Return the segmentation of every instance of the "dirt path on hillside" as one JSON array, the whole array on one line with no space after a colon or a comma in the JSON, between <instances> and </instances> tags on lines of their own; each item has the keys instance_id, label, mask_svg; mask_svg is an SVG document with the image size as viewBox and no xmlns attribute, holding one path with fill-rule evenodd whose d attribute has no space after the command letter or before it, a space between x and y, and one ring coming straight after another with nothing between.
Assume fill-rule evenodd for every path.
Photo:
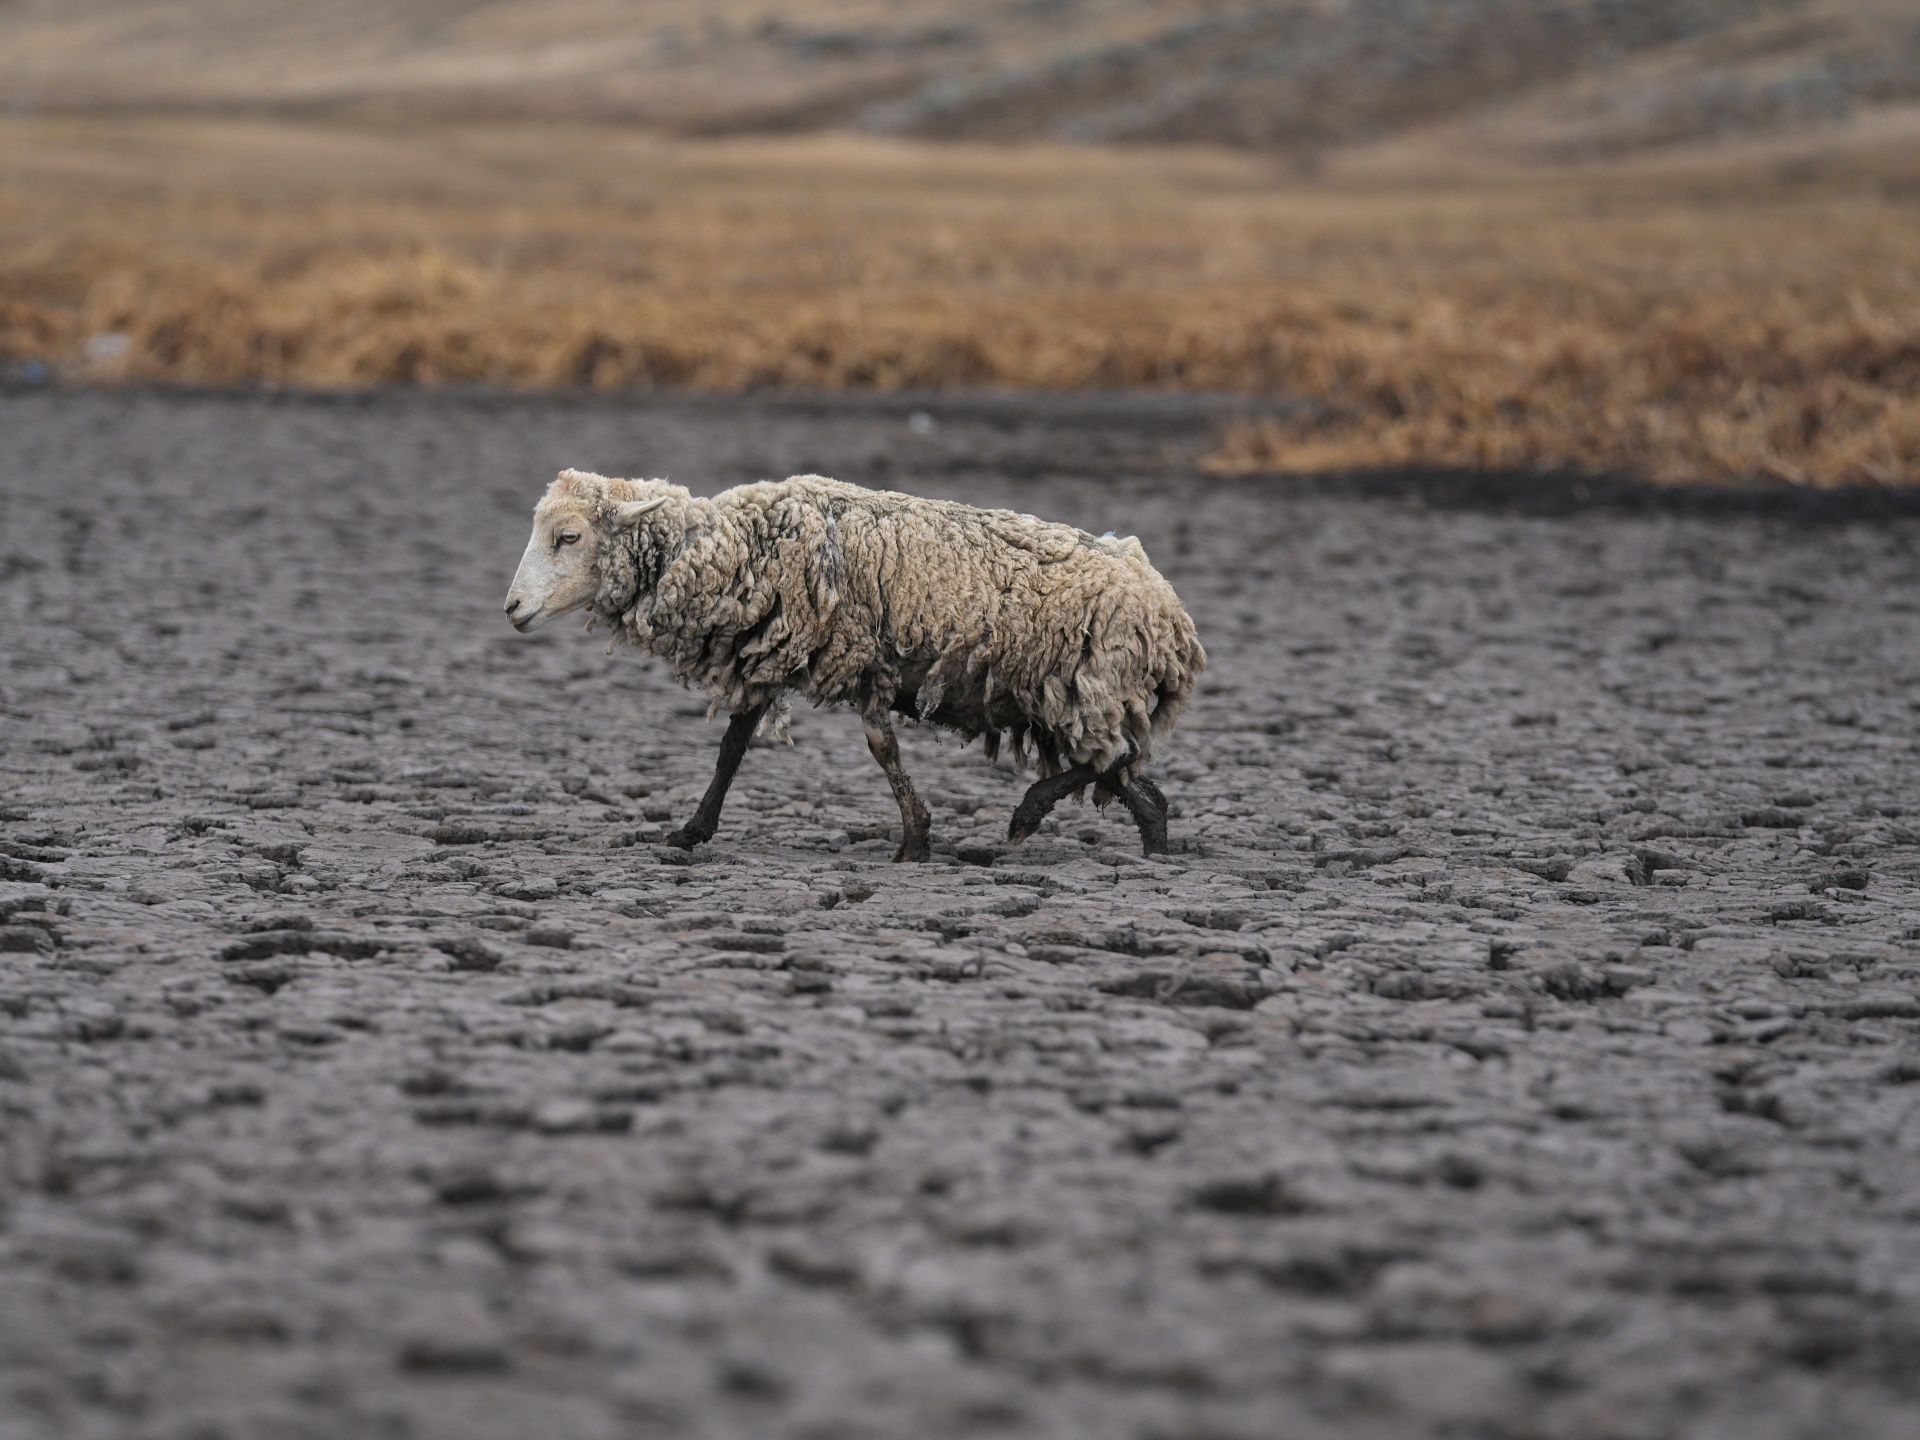
<instances>
[{"instance_id":1,"label":"dirt path on hillside","mask_svg":"<svg viewBox=\"0 0 1920 1440\"><path fill-rule=\"evenodd\" d=\"M1176 407L1135 426L1093 404L959 407L911 426L899 405L389 397L354 402L105 394L0 396L0 1437L274 1437L932 1436L1901 1440L1920 1433L1920 588L1920 519L1849 525L1589 512L1554 519L1192 480L1205 429ZM906 731L907 764L934 811L936 864L890 866L892 803L849 715L796 712L793 746L751 752L716 844L689 857L654 843L704 786L720 728L656 666L560 627L518 638L498 613L539 487L562 464L717 486L809 468L1139 535L1192 608L1214 663L1160 779L1177 807L1171 860L1141 861L1124 815L1066 806L1023 848L1002 843L1021 780L946 740Z\"/></svg>"}]
</instances>

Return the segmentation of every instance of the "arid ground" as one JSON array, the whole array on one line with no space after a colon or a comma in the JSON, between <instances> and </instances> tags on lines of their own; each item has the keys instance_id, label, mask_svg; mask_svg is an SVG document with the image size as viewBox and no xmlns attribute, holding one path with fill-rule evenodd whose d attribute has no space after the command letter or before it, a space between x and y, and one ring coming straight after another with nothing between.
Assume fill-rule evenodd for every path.
<instances>
[{"instance_id":1,"label":"arid ground","mask_svg":"<svg viewBox=\"0 0 1920 1440\"><path fill-rule=\"evenodd\" d=\"M1684 499L1524 514L1436 479L1378 495L1196 474L1217 417L1200 401L507 398L455 393L320 399L43 390L0 395L0 913L0 1436L40 1437L724 1437L1540 1437L1544 1440L1906 1440L1920 1424L1920 904L1920 517L1688 511ZM907 732L908 763L935 812L935 863L891 866L893 806L849 715L800 711L792 746L751 752L716 844L687 856L656 843L704 785L719 727L656 666L559 626L520 638L498 613L534 498L560 463L716 486L810 469L1138 534L1192 607L1213 665L1159 777L1176 805L1174 856L1142 861L1124 817L1069 805L1022 848L1002 840L1021 779L927 733Z\"/></svg>"}]
</instances>

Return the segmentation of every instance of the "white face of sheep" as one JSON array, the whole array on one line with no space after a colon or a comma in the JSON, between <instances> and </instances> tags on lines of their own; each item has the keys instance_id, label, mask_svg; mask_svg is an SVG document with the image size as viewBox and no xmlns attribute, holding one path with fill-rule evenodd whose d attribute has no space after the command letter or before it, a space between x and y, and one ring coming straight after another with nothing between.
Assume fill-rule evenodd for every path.
<instances>
[{"instance_id":1,"label":"white face of sheep","mask_svg":"<svg viewBox=\"0 0 1920 1440\"><path fill-rule=\"evenodd\" d=\"M517 630L527 634L552 620L585 607L596 595L599 583L597 561L601 544L610 529L623 529L637 522L641 516L665 503L663 498L613 505L602 523L574 496L562 495L545 498L536 509L532 533L506 598L504 612Z\"/></svg>"}]
</instances>

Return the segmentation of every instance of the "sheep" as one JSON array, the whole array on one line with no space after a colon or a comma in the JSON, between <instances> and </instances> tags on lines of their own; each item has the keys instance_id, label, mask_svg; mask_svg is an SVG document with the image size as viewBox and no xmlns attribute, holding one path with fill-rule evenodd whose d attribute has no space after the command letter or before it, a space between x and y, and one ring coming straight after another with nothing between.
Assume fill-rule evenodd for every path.
<instances>
[{"instance_id":1,"label":"sheep","mask_svg":"<svg viewBox=\"0 0 1920 1440\"><path fill-rule=\"evenodd\" d=\"M615 479L564 469L536 507L532 534L505 601L506 617L522 634L583 608L615 638L667 660L682 684L704 687L730 716L712 781L693 816L665 839L684 850L712 839L730 785L752 737L769 726L783 736L790 696L858 709L871 752L891 785L904 827L896 862L930 857L930 819L900 761L892 714L982 740L990 761L1006 736L1022 769L1030 746L1039 776L1015 809L1007 834L1014 843L1028 838L1058 801L1092 786L1096 805L1119 799L1136 823L1146 855L1166 853L1168 801L1142 770L1185 706L1206 660L1195 625L1135 538L1099 537L1026 515L864 488L815 475L742 485L705 499L664 481Z\"/></svg>"}]
</instances>

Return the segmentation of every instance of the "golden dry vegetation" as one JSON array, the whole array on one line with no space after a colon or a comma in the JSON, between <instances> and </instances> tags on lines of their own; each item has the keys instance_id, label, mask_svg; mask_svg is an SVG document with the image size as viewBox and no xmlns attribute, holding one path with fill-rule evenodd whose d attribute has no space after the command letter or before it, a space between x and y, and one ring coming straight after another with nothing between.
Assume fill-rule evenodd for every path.
<instances>
[{"instance_id":1,"label":"golden dry vegetation","mask_svg":"<svg viewBox=\"0 0 1920 1440\"><path fill-rule=\"evenodd\" d=\"M1920 119L1892 109L1829 135L1567 170L1467 166L1444 134L1339 159L1310 175L1273 156L1219 150L937 146L845 137L681 140L586 124L356 126L259 119L49 117L0 120L0 367L36 360L85 380L350 386L451 381L533 386L1175 387L1272 393L1314 401L1298 418L1231 432L1209 463L1228 471L1411 464L1628 470L1661 480L1910 483L1920 472Z\"/></svg>"}]
</instances>

